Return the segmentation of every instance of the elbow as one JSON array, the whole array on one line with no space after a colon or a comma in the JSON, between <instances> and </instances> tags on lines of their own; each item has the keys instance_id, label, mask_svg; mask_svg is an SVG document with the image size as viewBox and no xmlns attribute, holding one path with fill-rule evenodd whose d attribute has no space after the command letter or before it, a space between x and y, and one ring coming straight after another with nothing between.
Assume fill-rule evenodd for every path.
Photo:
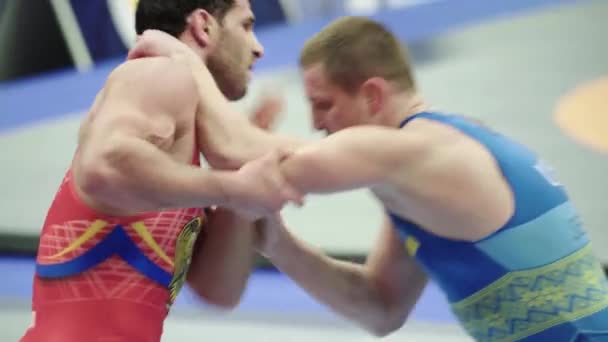
<instances>
[{"instance_id":1,"label":"elbow","mask_svg":"<svg viewBox=\"0 0 608 342\"><path fill-rule=\"evenodd\" d=\"M386 337L393 333L402 328L406 321L406 319L398 319L387 317L385 317L386 319L381 320L372 326L367 329L374 336L380 338Z\"/></svg>"},{"instance_id":2,"label":"elbow","mask_svg":"<svg viewBox=\"0 0 608 342\"><path fill-rule=\"evenodd\" d=\"M215 307L220 309L224 311L231 311L237 308L240 302L240 296L227 296L219 297L208 297L207 302Z\"/></svg>"},{"instance_id":3,"label":"elbow","mask_svg":"<svg viewBox=\"0 0 608 342\"><path fill-rule=\"evenodd\" d=\"M102 153L90 153L82 156L78 165L78 185L81 191L85 193L90 198L103 203L108 196L112 193L114 199L116 194L126 190L127 184L124 184L125 174L119 167L121 163L120 160L126 158L123 152L116 149L110 149Z\"/></svg>"},{"instance_id":4,"label":"elbow","mask_svg":"<svg viewBox=\"0 0 608 342\"><path fill-rule=\"evenodd\" d=\"M102 163L91 165L93 163L82 163L79 169L78 183L80 190L84 192L87 196L97 200L101 200L105 194L115 182L112 175Z\"/></svg>"},{"instance_id":5,"label":"elbow","mask_svg":"<svg viewBox=\"0 0 608 342\"><path fill-rule=\"evenodd\" d=\"M215 308L225 311L230 311L236 308L240 303L245 288L245 284L239 284L236 286L229 286L231 285L235 285L235 283L228 284L224 283L219 283L208 279L204 273L195 271L191 268L188 273L187 280L189 288L193 291L196 296L206 304L210 305Z\"/></svg>"},{"instance_id":6,"label":"elbow","mask_svg":"<svg viewBox=\"0 0 608 342\"><path fill-rule=\"evenodd\" d=\"M197 296L205 303L210 305L218 309L225 311L231 311L235 309L240 304L242 292L240 293L228 293L221 291L213 291L204 287L196 286L191 286L192 289Z\"/></svg>"},{"instance_id":7,"label":"elbow","mask_svg":"<svg viewBox=\"0 0 608 342\"><path fill-rule=\"evenodd\" d=\"M418 292L406 292L395 290L393 286L386 285L388 280L393 278L374 277L372 282L374 291L373 297L375 301L373 320L369 320L368 331L375 336L380 338L385 337L395 332L403 327L408 320L414 308L419 296Z\"/></svg>"},{"instance_id":8,"label":"elbow","mask_svg":"<svg viewBox=\"0 0 608 342\"><path fill-rule=\"evenodd\" d=\"M225 151L215 151L211 152L207 151L204 155L207 162L211 167L215 169L226 170L237 170L243 166L245 162L239 159L234 157L234 154L228 151L224 150Z\"/></svg>"},{"instance_id":9,"label":"elbow","mask_svg":"<svg viewBox=\"0 0 608 342\"><path fill-rule=\"evenodd\" d=\"M368 328L369 332L376 337L382 338L391 334L402 328L408 319L411 309L388 303L394 303L397 301L386 298L383 302L379 312L374 317L375 319Z\"/></svg>"}]
</instances>

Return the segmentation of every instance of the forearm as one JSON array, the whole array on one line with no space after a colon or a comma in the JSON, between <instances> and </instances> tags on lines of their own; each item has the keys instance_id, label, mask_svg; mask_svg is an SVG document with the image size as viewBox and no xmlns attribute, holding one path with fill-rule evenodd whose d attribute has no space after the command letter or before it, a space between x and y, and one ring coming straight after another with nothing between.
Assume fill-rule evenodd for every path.
<instances>
[{"instance_id":1,"label":"forearm","mask_svg":"<svg viewBox=\"0 0 608 342\"><path fill-rule=\"evenodd\" d=\"M197 126L199 133L199 146L212 166L224 168L238 168L248 161L255 159L274 149L280 149L295 150L305 143L304 139L271 133L254 126L242 113L236 112L217 86L210 72L200 58L191 55L183 54L175 57L182 63L186 63L192 71L198 89L200 100L197 118Z\"/></svg>"},{"instance_id":2,"label":"forearm","mask_svg":"<svg viewBox=\"0 0 608 342\"><path fill-rule=\"evenodd\" d=\"M233 212L225 209L218 209L212 215L209 222L205 227L204 233L197 244L188 276L189 285L209 303L226 308L234 308L239 302L244 290L253 265L254 255L253 245L254 239L254 230L251 222L240 217Z\"/></svg>"},{"instance_id":3,"label":"forearm","mask_svg":"<svg viewBox=\"0 0 608 342\"><path fill-rule=\"evenodd\" d=\"M297 138L276 135L260 131L254 128L255 131L251 131L247 123L240 128L236 125L227 128L221 124L213 123L207 121L199 125L198 133L201 133L199 140L199 148L200 150L211 167L219 169L238 169L248 162L258 158L272 151L279 150L289 152L295 150L305 142Z\"/></svg>"},{"instance_id":4,"label":"forearm","mask_svg":"<svg viewBox=\"0 0 608 342\"><path fill-rule=\"evenodd\" d=\"M373 167L362 162L352 163L349 154L332 154L330 150L324 150L318 146L310 145L296 151L280 164L282 175L289 184L303 194L312 194L333 193L352 190L369 186L373 184L375 175L370 176L369 169Z\"/></svg>"},{"instance_id":5,"label":"forearm","mask_svg":"<svg viewBox=\"0 0 608 342\"><path fill-rule=\"evenodd\" d=\"M388 305L384 303L378 288L374 284L363 265L340 261L330 258L320 250L311 246L288 233L277 245L269 259L275 266L285 273L317 300L326 305L332 310L377 335L381 334L387 321Z\"/></svg>"}]
</instances>

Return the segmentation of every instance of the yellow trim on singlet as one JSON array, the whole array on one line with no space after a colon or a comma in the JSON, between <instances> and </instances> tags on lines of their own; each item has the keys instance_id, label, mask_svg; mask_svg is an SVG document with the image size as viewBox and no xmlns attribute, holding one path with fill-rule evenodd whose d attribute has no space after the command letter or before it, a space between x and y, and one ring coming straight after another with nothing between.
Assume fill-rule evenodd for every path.
<instances>
[{"instance_id":1,"label":"yellow trim on singlet","mask_svg":"<svg viewBox=\"0 0 608 342\"><path fill-rule=\"evenodd\" d=\"M96 220L91 224L79 238L74 241L67 247L58 253L54 255L45 258L52 259L57 259L69 253L74 251L80 247L104 229L108 224L106 221L100 220Z\"/></svg>"},{"instance_id":2,"label":"yellow trim on singlet","mask_svg":"<svg viewBox=\"0 0 608 342\"><path fill-rule=\"evenodd\" d=\"M55 255L45 257L51 260L61 258L67 254L76 250L103 230L108 224L108 222L101 220L95 220L90 226L86 228L85 232L68 246ZM154 239L147 227L143 222L134 222L130 226L149 248L160 258L173 268L174 262L163 250Z\"/></svg>"},{"instance_id":3,"label":"yellow trim on singlet","mask_svg":"<svg viewBox=\"0 0 608 342\"><path fill-rule=\"evenodd\" d=\"M407 251L408 255L412 257L416 256L418 250L420 246L420 242L415 238L409 235L406 239L404 244Z\"/></svg>"},{"instance_id":4,"label":"yellow trim on singlet","mask_svg":"<svg viewBox=\"0 0 608 342\"><path fill-rule=\"evenodd\" d=\"M136 231L137 235L141 237L148 247L150 247L156 255L173 267L174 265L173 261L166 254L163 250L157 243L152 236L143 222L136 222L129 225Z\"/></svg>"}]
</instances>

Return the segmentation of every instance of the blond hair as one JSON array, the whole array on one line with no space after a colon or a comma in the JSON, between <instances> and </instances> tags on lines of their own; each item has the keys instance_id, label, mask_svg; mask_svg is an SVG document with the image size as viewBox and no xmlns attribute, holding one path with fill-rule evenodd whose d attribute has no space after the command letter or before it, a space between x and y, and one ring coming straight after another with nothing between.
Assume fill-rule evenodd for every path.
<instances>
[{"instance_id":1,"label":"blond hair","mask_svg":"<svg viewBox=\"0 0 608 342\"><path fill-rule=\"evenodd\" d=\"M365 17L347 16L336 20L324 28L305 43L300 55L300 65L304 68L320 63L322 64L330 80L348 92L355 92L361 84L372 77L380 77L394 84L398 89L406 91L415 90L415 83L408 55L405 48L393 34L381 24Z\"/></svg>"}]
</instances>

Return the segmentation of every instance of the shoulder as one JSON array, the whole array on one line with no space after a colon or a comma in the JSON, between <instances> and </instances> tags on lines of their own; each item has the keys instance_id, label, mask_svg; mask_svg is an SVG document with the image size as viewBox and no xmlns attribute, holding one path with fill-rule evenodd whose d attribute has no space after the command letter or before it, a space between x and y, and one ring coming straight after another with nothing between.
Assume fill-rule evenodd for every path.
<instances>
[{"instance_id":1,"label":"shoulder","mask_svg":"<svg viewBox=\"0 0 608 342\"><path fill-rule=\"evenodd\" d=\"M435 156L441 156L445 162L451 162L457 164L468 164L471 159L477 159L481 155L491 157L492 155L484 143L475 136L470 134L470 129L486 130L486 128L481 126L478 127L469 125L467 129L449 122L423 118L420 118L411 122L402 129L405 135L412 136L417 136L424 141L425 150L429 153ZM451 156L454 158L445 158Z\"/></svg>"},{"instance_id":2,"label":"shoulder","mask_svg":"<svg viewBox=\"0 0 608 342\"><path fill-rule=\"evenodd\" d=\"M169 58L163 57L153 57L130 60L118 66L108 77L104 91L106 97L116 98L145 107L153 106L158 108L173 109L179 109L185 106L194 106L198 101L198 94L193 76L188 67Z\"/></svg>"},{"instance_id":3,"label":"shoulder","mask_svg":"<svg viewBox=\"0 0 608 342\"><path fill-rule=\"evenodd\" d=\"M380 150L390 150L391 148L404 147L423 144L427 139L416 131L406 132L400 129L389 127L370 125L363 125L361 126L356 126L344 129L325 138L325 140L346 148L369 150L373 149Z\"/></svg>"},{"instance_id":4,"label":"shoulder","mask_svg":"<svg viewBox=\"0 0 608 342\"><path fill-rule=\"evenodd\" d=\"M445 122L420 118L412 122L402 129L406 134L415 133L426 137L426 158L420 158L417 163L425 170L424 174L428 177L435 178L430 180L440 179L444 184L451 184L453 189L466 187L471 195L475 190L483 192L492 187L505 188L505 180L501 171L499 162L487 143L457 126ZM486 128L474 126L475 129L486 130Z\"/></svg>"},{"instance_id":5,"label":"shoulder","mask_svg":"<svg viewBox=\"0 0 608 342\"><path fill-rule=\"evenodd\" d=\"M108 78L108 83L136 81L149 81L153 85L165 81L178 81L194 83L194 79L188 67L185 65L167 57L148 57L130 60L121 64L111 72Z\"/></svg>"}]
</instances>

